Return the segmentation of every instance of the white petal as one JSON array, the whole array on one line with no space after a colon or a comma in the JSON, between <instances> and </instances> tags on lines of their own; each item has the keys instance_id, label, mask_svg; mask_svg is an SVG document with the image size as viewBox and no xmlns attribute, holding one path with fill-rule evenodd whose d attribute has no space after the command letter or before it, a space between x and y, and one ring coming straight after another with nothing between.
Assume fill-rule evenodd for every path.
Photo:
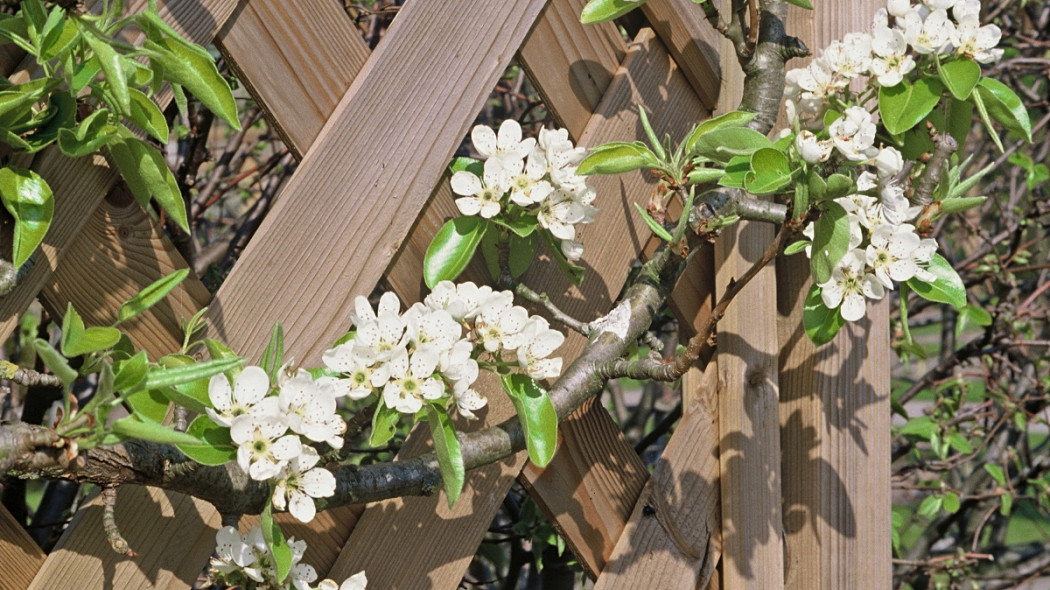
<instances>
[{"instance_id":1,"label":"white petal","mask_svg":"<svg viewBox=\"0 0 1050 590\"><path fill-rule=\"evenodd\" d=\"M316 514L316 507L312 498L304 493L294 493L291 498L289 504L288 511L298 520L305 523L313 520Z\"/></svg>"}]
</instances>

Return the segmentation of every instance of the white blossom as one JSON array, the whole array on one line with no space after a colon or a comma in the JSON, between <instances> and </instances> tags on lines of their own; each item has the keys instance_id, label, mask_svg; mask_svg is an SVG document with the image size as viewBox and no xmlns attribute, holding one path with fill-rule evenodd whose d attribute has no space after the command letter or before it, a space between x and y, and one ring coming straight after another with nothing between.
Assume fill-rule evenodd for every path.
<instances>
[{"instance_id":1,"label":"white blossom","mask_svg":"<svg viewBox=\"0 0 1050 590\"><path fill-rule=\"evenodd\" d=\"M301 370L288 378L283 372L278 399L283 420L291 430L315 442L324 442L334 448L341 448L343 443L342 435L345 431L346 425L336 412L336 403L334 398L322 388L321 383L315 382L308 372Z\"/></svg>"},{"instance_id":2,"label":"white blossom","mask_svg":"<svg viewBox=\"0 0 1050 590\"><path fill-rule=\"evenodd\" d=\"M916 64L914 59L907 50L907 43L903 33L898 29L888 27L885 23L885 11L876 14L876 23L872 31L872 49L873 57L870 66L871 73L880 86L891 87L900 83L906 75L914 69Z\"/></svg>"},{"instance_id":3,"label":"white blossom","mask_svg":"<svg viewBox=\"0 0 1050 590\"><path fill-rule=\"evenodd\" d=\"M1002 57L1003 49L997 48L1001 38L1001 31L998 26L992 24L981 26L977 15L967 15L959 20L957 27L953 31L952 44L956 46L956 53L972 58L977 62L986 64L996 62Z\"/></svg>"},{"instance_id":4,"label":"white blossom","mask_svg":"<svg viewBox=\"0 0 1050 590\"><path fill-rule=\"evenodd\" d=\"M801 130L795 139L795 146L798 151L801 158L806 162L812 164L827 161L834 147L834 143L830 140L819 140L815 134L807 130Z\"/></svg>"},{"instance_id":5,"label":"white blossom","mask_svg":"<svg viewBox=\"0 0 1050 590\"><path fill-rule=\"evenodd\" d=\"M206 408L206 412L213 421L220 425L229 427L237 417L248 413L258 404L264 404L258 411L264 413L272 411L268 406L274 402L264 402L270 388L269 379L265 371L259 366L247 366L235 378L232 388L225 374L214 375L209 379L209 399L214 408Z\"/></svg>"},{"instance_id":6,"label":"white blossom","mask_svg":"<svg viewBox=\"0 0 1050 590\"><path fill-rule=\"evenodd\" d=\"M529 376L535 379L544 379L557 377L561 373L562 361L560 357L548 358L552 352L562 344L565 338L561 332L550 329L548 321L540 316L532 316L523 328L521 335L522 339L517 349L517 357L519 365Z\"/></svg>"},{"instance_id":7,"label":"white blossom","mask_svg":"<svg viewBox=\"0 0 1050 590\"><path fill-rule=\"evenodd\" d=\"M516 121L509 119L504 121L499 127L498 134L489 127L484 125L477 125L472 129L471 137L474 148L486 161L496 160L506 163L512 163L517 160L522 160L531 152L536 143L535 138L522 139L522 129Z\"/></svg>"},{"instance_id":8,"label":"white blossom","mask_svg":"<svg viewBox=\"0 0 1050 590\"><path fill-rule=\"evenodd\" d=\"M317 585L317 590L366 590L367 580L364 570L346 579L342 584L337 586L336 582L330 579L323 580Z\"/></svg>"},{"instance_id":9,"label":"white blossom","mask_svg":"<svg viewBox=\"0 0 1050 590\"><path fill-rule=\"evenodd\" d=\"M300 455L290 460L288 464L282 468L276 479L276 484L272 500L274 507L280 510L287 510L300 522L311 522L316 514L315 498L331 497L335 492L336 480L332 473L326 469L316 466L320 458L316 450L308 446L304 446Z\"/></svg>"},{"instance_id":10,"label":"white blossom","mask_svg":"<svg viewBox=\"0 0 1050 590\"><path fill-rule=\"evenodd\" d=\"M467 215L479 215L484 218L492 218L502 211L501 199L511 187L511 179L505 168L505 164L499 159L489 159L484 164L483 178L479 178L471 172L463 170L455 172L452 177L450 182L453 193L462 196L454 201L462 214Z\"/></svg>"},{"instance_id":11,"label":"white blossom","mask_svg":"<svg viewBox=\"0 0 1050 590\"><path fill-rule=\"evenodd\" d=\"M944 9L935 10L924 18L921 12L913 8L904 17L903 33L906 41L919 54L942 53L949 47L955 28Z\"/></svg>"},{"instance_id":12,"label":"white blossom","mask_svg":"<svg viewBox=\"0 0 1050 590\"><path fill-rule=\"evenodd\" d=\"M230 431L231 439L238 445L237 458L239 466L255 480L264 481L273 478L287 462L300 454L302 447L299 437L293 434L285 435L288 429L284 422L276 415L259 416L248 414L237 417L233 422Z\"/></svg>"},{"instance_id":13,"label":"white blossom","mask_svg":"<svg viewBox=\"0 0 1050 590\"><path fill-rule=\"evenodd\" d=\"M823 302L830 309L839 308L842 318L847 321L857 321L866 315L866 298L881 299L885 292L882 284L873 274L865 272L865 255L863 251L854 249L849 251L835 267L829 280L819 285Z\"/></svg>"},{"instance_id":14,"label":"white blossom","mask_svg":"<svg viewBox=\"0 0 1050 590\"><path fill-rule=\"evenodd\" d=\"M440 398L445 393L445 385L435 373L440 357L432 347L425 346L414 351L410 357L407 352L403 352L389 362L390 377L383 389L383 398L386 405L403 413L413 414L421 410L424 400L432 400Z\"/></svg>"},{"instance_id":15,"label":"white blossom","mask_svg":"<svg viewBox=\"0 0 1050 590\"><path fill-rule=\"evenodd\" d=\"M843 156L852 161L862 161L870 158L877 129L872 119L872 114L862 107L854 106L846 109L843 116L833 122L828 128L829 134L836 147Z\"/></svg>"}]
</instances>

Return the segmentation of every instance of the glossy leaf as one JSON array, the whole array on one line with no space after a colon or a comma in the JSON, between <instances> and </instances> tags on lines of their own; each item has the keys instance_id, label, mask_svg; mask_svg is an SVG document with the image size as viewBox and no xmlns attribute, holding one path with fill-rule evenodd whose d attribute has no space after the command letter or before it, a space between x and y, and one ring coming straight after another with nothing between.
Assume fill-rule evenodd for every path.
<instances>
[{"instance_id":1,"label":"glossy leaf","mask_svg":"<svg viewBox=\"0 0 1050 590\"><path fill-rule=\"evenodd\" d=\"M557 435L558 421L557 414L546 390L528 376L519 374L511 374L502 377L502 384L515 407L524 431L530 460L539 467L545 467L553 457L557 447Z\"/></svg>"},{"instance_id":2,"label":"glossy leaf","mask_svg":"<svg viewBox=\"0 0 1050 590\"><path fill-rule=\"evenodd\" d=\"M131 96L122 60L129 59L117 53L110 44L109 40L99 36L98 32L91 26L80 26L80 31L98 62L105 77L109 92L116 103L109 105L122 115L130 115L131 107Z\"/></svg>"},{"instance_id":3,"label":"glossy leaf","mask_svg":"<svg viewBox=\"0 0 1050 590\"><path fill-rule=\"evenodd\" d=\"M658 137L653 129L643 106L639 104L639 119L648 140L651 149L656 157L661 161L666 159L666 152Z\"/></svg>"},{"instance_id":4,"label":"glossy leaf","mask_svg":"<svg viewBox=\"0 0 1050 590\"><path fill-rule=\"evenodd\" d=\"M592 24L606 22L613 20L643 5L646 0L589 0L582 10L580 19L582 24Z\"/></svg>"},{"instance_id":5,"label":"glossy leaf","mask_svg":"<svg viewBox=\"0 0 1050 590\"><path fill-rule=\"evenodd\" d=\"M180 85L191 93L209 109L237 130L241 129L236 104L229 86L225 80L219 73L211 56L203 49L176 38L154 35L143 42L143 48L152 62L157 61L161 65L165 78Z\"/></svg>"},{"instance_id":6,"label":"glossy leaf","mask_svg":"<svg viewBox=\"0 0 1050 590\"><path fill-rule=\"evenodd\" d=\"M222 465L236 460L237 454L237 447L233 442L230 436L230 429L215 423L206 415L198 415L187 429L187 434L198 440L192 443L183 443L175 445L189 458L204 465L215 466Z\"/></svg>"},{"instance_id":7,"label":"glossy leaf","mask_svg":"<svg viewBox=\"0 0 1050 590\"><path fill-rule=\"evenodd\" d=\"M879 93L879 110L883 124L888 132L895 135L903 133L915 126L927 116L939 102L943 88L939 79L926 77L918 80L913 84L906 80L892 87L881 87Z\"/></svg>"},{"instance_id":8,"label":"glossy leaf","mask_svg":"<svg viewBox=\"0 0 1050 590\"><path fill-rule=\"evenodd\" d=\"M846 323L842 318L838 309L829 309L824 305L819 286L811 286L804 303L803 316L803 324L807 335L812 342L818 346L826 344L832 340L838 332Z\"/></svg>"},{"instance_id":9,"label":"glossy leaf","mask_svg":"<svg viewBox=\"0 0 1050 590\"><path fill-rule=\"evenodd\" d=\"M14 233L12 251L13 264L17 268L26 262L42 241L51 224L54 214L54 196L46 181L32 170L4 166L0 171L0 197L4 206L14 219Z\"/></svg>"},{"instance_id":10,"label":"glossy leaf","mask_svg":"<svg viewBox=\"0 0 1050 590\"><path fill-rule=\"evenodd\" d=\"M176 181L163 156L154 148L145 142L130 136L121 138L108 144L109 150L121 173L136 199L144 208L148 208L149 200L154 197L159 204L184 230L189 231L185 204Z\"/></svg>"},{"instance_id":11,"label":"glossy leaf","mask_svg":"<svg viewBox=\"0 0 1050 590\"><path fill-rule=\"evenodd\" d=\"M596 147L577 167L577 174L583 175L602 174L619 174L639 169L656 167L659 163L658 159L649 148L640 142L613 142Z\"/></svg>"},{"instance_id":12,"label":"glossy leaf","mask_svg":"<svg viewBox=\"0 0 1050 590\"><path fill-rule=\"evenodd\" d=\"M291 571L293 556L291 549L285 540L282 531L273 518L273 502L268 500L260 517L260 530L274 560L274 566L276 570L278 582L283 582Z\"/></svg>"},{"instance_id":13,"label":"glossy leaf","mask_svg":"<svg viewBox=\"0 0 1050 590\"><path fill-rule=\"evenodd\" d=\"M815 222L813 246L811 252L811 269L814 281L818 284L827 282L831 277L832 271L835 266L843 257L849 249L850 231L850 223L846 212L840 204L828 200L825 204L826 209Z\"/></svg>"},{"instance_id":14,"label":"glossy leaf","mask_svg":"<svg viewBox=\"0 0 1050 590\"><path fill-rule=\"evenodd\" d=\"M927 270L937 277L933 282L922 281L917 278L913 278L908 281L908 285L918 294L925 299L936 302L947 303L958 309L966 305L966 293L964 284L956 271L940 254L935 254L933 258L928 265Z\"/></svg>"},{"instance_id":15,"label":"glossy leaf","mask_svg":"<svg viewBox=\"0 0 1050 590\"><path fill-rule=\"evenodd\" d=\"M465 479L465 469L460 444L457 438L452 422L445 409L429 403L425 405L435 450L447 497L448 505L451 509L461 493Z\"/></svg>"},{"instance_id":16,"label":"glossy leaf","mask_svg":"<svg viewBox=\"0 0 1050 590\"><path fill-rule=\"evenodd\" d=\"M163 299L189 275L189 269L180 269L150 284L130 299L121 305L118 312L118 322L124 322L142 313Z\"/></svg>"},{"instance_id":17,"label":"glossy leaf","mask_svg":"<svg viewBox=\"0 0 1050 590\"><path fill-rule=\"evenodd\" d=\"M984 77L977 83L976 91L990 116L1006 129L1025 139L1029 144L1032 140L1031 125L1028 113L1018 96L1006 85L996 79Z\"/></svg>"},{"instance_id":18,"label":"glossy leaf","mask_svg":"<svg viewBox=\"0 0 1050 590\"><path fill-rule=\"evenodd\" d=\"M372 426L369 440L369 444L374 448L382 447L388 443L397 431L397 426L400 420L400 412L395 409L388 407L380 398L372 418Z\"/></svg>"},{"instance_id":19,"label":"glossy leaf","mask_svg":"<svg viewBox=\"0 0 1050 590\"><path fill-rule=\"evenodd\" d=\"M284 336L282 324L280 322L276 322L271 333L271 337L263 353L260 365L269 376L271 380L276 380L278 371L279 371L284 361Z\"/></svg>"},{"instance_id":20,"label":"glossy leaf","mask_svg":"<svg viewBox=\"0 0 1050 590\"><path fill-rule=\"evenodd\" d=\"M962 58L940 65L939 70L940 80L953 96L959 100L966 100L977 84L981 77L981 70L979 65L971 59Z\"/></svg>"},{"instance_id":21,"label":"glossy leaf","mask_svg":"<svg viewBox=\"0 0 1050 590\"><path fill-rule=\"evenodd\" d=\"M432 240L425 254L423 268L424 281L430 289L443 280L454 280L466 267L474 255L489 225L487 221L477 216L460 216L452 219L445 223Z\"/></svg>"},{"instance_id":22,"label":"glossy leaf","mask_svg":"<svg viewBox=\"0 0 1050 590\"><path fill-rule=\"evenodd\" d=\"M57 137L58 146L65 155L72 157L82 157L96 152L108 143L114 136L116 128L108 123L109 110L102 108L91 113L73 129L59 129Z\"/></svg>"}]
</instances>

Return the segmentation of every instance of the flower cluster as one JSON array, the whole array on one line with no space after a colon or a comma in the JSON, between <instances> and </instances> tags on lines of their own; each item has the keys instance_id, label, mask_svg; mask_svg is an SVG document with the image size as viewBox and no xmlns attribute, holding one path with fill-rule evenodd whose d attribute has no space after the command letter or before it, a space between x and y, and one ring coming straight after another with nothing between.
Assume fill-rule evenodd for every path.
<instances>
[{"instance_id":1,"label":"flower cluster","mask_svg":"<svg viewBox=\"0 0 1050 590\"><path fill-rule=\"evenodd\" d=\"M272 500L275 507L288 510L299 521L310 522L316 514L314 499L334 495L335 479L331 472L317 465L320 457L309 442L323 442L334 448L341 448L346 424L336 412L336 400L348 393L344 383L331 377L315 380L304 370L292 372L282 368L277 389L272 388L267 373L258 366L248 366L235 377L232 387L226 375L214 375L209 382L209 397L213 407L206 410L210 418L219 425L229 427L231 439L237 446L237 464L254 480L276 482Z\"/></svg>"},{"instance_id":2,"label":"flower cluster","mask_svg":"<svg viewBox=\"0 0 1050 590\"><path fill-rule=\"evenodd\" d=\"M227 526L219 530L216 536L217 545L215 554L211 561L210 571L213 582L232 587L252 588L258 590L315 590L311 584L317 579L316 570L308 564L300 563L306 549L306 543L293 538L286 541L292 555L292 565L290 573L284 581L279 581L276 562L258 526L253 527L249 533L241 535L235 527ZM363 571L345 580L340 587L333 580L325 579L318 583L316 590L365 590L367 581Z\"/></svg>"},{"instance_id":3,"label":"flower cluster","mask_svg":"<svg viewBox=\"0 0 1050 590\"><path fill-rule=\"evenodd\" d=\"M484 125L474 126L471 136L475 150L483 157L483 173L479 176L463 169L452 176L451 187L458 196L455 204L464 215L478 215L487 219L502 215L522 214L535 216L536 222L561 242L562 253L570 260L578 260L582 254L582 245L576 239L576 224L592 222L598 210L592 206L596 191L586 183L585 178L576 174L576 167L585 155L585 149L574 146L565 129L552 130L541 129L538 138L523 139L520 125L511 119L502 123L497 132Z\"/></svg>"},{"instance_id":4,"label":"flower cluster","mask_svg":"<svg viewBox=\"0 0 1050 590\"><path fill-rule=\"evenodd\" d=\"M478 356L484 352L501 364L503 352L514 352L521 371L537 379L557 376L561 369L561 358L547 358L562 342L565 336L550 328L545 318L529 315L524 308L513 305L513 294L470 283L456 285L444 280L424 300L401 313L398 298L391 293L384 293L375 311L365 297L358 297L351 319L355 329L351 338L324 353L322 359L328 368L340 374L351 399L362 399L374 393L381 396L386 406L408 414L419 412L425 402L452 398L461 416L470 418L488 402L471 387L479 374Z\"/></svg>"},{"instance_id":5,"label":"flower cluster","mask_svg":"<svg viewBox=\"0 0 1050 590\"><path fill-rule=\"evenodd\" d=\"M833 43L807 67L787 72L785 93L788 115L795 130L794 148L800 158L808 164L844 162L858 170L855 193L834 200L848 215L850 226L849 249L832 271L831 278L818 285L824 304L830 309L838 308L843 319L851 322L865 316L866 299L881 299L894 283L915 279L929 283L937 278L926 268L936 253L936 241L921 237L912 223L923 209L910 204L902 184L903 157L895 147L876 147L877 116L869 110L871 93L850 94L852 81L866 75L870 88L896 86L926 60L959 56L986 63L999 59L1003 52L995 47L1002 36L995 25L979 26L979 0L929 0L913 5L907 0L889 0L886 8L877 11L870 33L853 33ZM838 111L825 129L826 115L831 108ZM803 234L813 240L814 228L809 225Z\"/></svg>"},{"instance_id":6,"label":"flower cluster","mask_svg":"<svg viewBox=\"0 0 1050 590\"><path fill-rule=\"evenodd\" d=\"M791 70L786 77L786 108L789 119L798 121L805 128L812 130L823 127L823 117L831 98L846 92L853 80L866 75L878 86L888 87L897 86L927 56L947 57L960 56L971 58L980 63L991 63L1001 59L1003 50L997 48L1002 33L996 25L981 26L979 20L980 0L928 0L914 5L908 0L888 0L887 8L877 11L870 33L850 33L841 41L835 41L805 68Z\"/></svg>"}]
</instances>

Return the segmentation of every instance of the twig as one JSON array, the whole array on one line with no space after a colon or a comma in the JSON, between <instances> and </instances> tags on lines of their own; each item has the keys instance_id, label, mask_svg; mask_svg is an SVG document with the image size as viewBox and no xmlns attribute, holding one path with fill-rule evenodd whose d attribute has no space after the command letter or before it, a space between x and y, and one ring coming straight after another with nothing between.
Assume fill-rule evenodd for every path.
<instances>
[{"instance_id":1,"label":"twig","mask_svg":"<svg viewBox=\"0 0 1050 590\"><path fill-rule=\"evenodd\" d=\"M38 372L32 369L23 368L6 360L0 360L0 378L10 380L27 387L39 386L52 387L60 387L63 385L61 380L57 376Z\"/></svg>"},{"instance_id":2,"label":"twig","mask_svg":"<svg viewBox=\"0 0 1050 590\"><path fill-rule=\"evenodd\" d=\"M585 336L589 336L591 329L589 324L577 320L566 313L550 300L549 296L545 293L538 293L523 283L513 279L513 292L529 301L542 306L550 313L552 318L569 328Z\"/></svg>"},{"instance_id":3,"label":"twig","mask_svg":"<svg viewBox=\"0 0 1050 590\"><path fill-rule=\"evenodd\" d=\"M103 527L108 541L111 547L116 553L130 557L134 557L138 555L130 546L118 529L115 518L116 492L116 486L111 487L103 487L102 492L103 504L104 510L102 518Z\"/></svg>"}]
</instances>

